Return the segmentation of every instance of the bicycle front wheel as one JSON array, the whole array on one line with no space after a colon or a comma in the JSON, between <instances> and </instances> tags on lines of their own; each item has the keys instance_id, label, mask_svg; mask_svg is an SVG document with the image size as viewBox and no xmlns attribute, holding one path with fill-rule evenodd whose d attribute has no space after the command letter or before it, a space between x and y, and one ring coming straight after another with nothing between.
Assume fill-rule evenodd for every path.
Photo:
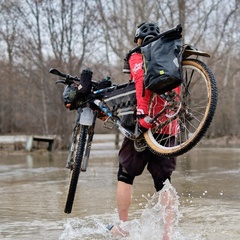
<instances>
[{"instance_id":1,"label":"bicycle front wheel","mask_svg":"<svg viewBox=\"0 0 240 240\"><path fill-rule=\"evenodd\" d=\"M187 59L182 61L183 67L183 81L180 87L180 92L174 100L175 104L169 104L167 113L165 112L159 116L159 122L163 123L163 118L166 123L160 132L158 128L148 130L144 135L146 141L151 150L158 155L171 156L178 156L185 153L194 147L202 138L211 124L217 105L217 87L215 77L207 65L196 59ZM162 97L153 93L149 105L149 115L152 115L153 103L156 102L156 98ZM168 109L171 107L172 105L172 109Z\"/></svg>"},{"instance_id":2,"label":"bicycle front wheel","mask_svg":"<svg viewBox=\"0 0 240 240\"><path fill-rule=\"evenodd\" d=\"M81 166L84 152L86 141L87 136L88 126L86 126L80 125L79 135L77 137L77 142L78 140L76 154L75 153L73 157L74 163L73 168L70 173L70 179L69 188L68 192L67 199L64 212L68 214L71 213L76 191L79 175L81 170Z\"/></svg>"}]
</instances>

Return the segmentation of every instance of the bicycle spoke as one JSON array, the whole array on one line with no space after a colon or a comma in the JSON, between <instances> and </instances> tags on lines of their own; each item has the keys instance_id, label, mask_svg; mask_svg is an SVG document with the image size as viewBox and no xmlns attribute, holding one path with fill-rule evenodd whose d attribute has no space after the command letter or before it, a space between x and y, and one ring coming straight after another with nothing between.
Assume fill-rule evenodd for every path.
<instances>
[{"instance_id":1,"label":"bicycle spoke","mask_svg":"<svg viewBox=\"0 0 240 240\"><path fill-rule=\"evenodd\" d=\"M194 59L187 59L183 65L183 82L180 89L179 99L177 98L169 99L165 98L161 101L165 102L164 106L166 110L163 114L159 114L157 121L158 125L155 129L147 132L144 136L147 143L153 151L161 155L175 156L180 155L188 151L198 143L205 133L211 122L216 108L217 98L217 90L215 78L208 67L201 61ZM149 106L149 116L154 112L154 116L158 113L153 109L161 110L163 105L156 105L158 96L157 97L154 93L151 98L151 102ZM171 140L172 137L176 137L176 143L173 147ZM179 101L180 105L175 104Z\"/></svg>"}]
</instances>

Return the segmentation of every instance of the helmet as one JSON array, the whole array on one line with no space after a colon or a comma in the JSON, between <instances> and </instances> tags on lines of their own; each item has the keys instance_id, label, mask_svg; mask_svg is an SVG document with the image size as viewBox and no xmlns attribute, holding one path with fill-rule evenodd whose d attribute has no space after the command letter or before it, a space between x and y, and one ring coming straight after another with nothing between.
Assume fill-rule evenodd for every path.
<instances>
[{"instance_id":1,"label":"helmet","mask_svg":"<svg viewBox=\"0 0 240 240\"><path fill-rule=\"evenodd\" d=\"M157 24L153 22L145 22L141 24L140 24L137 29L135 34L134 41L136 43L138 38L144 39L146 37L150 35L152 36L156 36L160 34L160 30Z\"/></svg>"}]
</instances>

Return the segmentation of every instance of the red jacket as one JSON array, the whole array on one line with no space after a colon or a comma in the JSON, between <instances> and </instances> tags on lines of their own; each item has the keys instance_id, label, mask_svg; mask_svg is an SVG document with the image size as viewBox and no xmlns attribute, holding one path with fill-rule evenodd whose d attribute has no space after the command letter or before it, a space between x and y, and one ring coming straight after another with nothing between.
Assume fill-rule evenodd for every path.
<instances>
[{"instance_id":1,"label":"red jacket","mask_svg":"<svg viewBox=\"0 0 240 240\"><path fill-rule=\"evenodd\" d=\"M137 115L143 117L139 119L139 122L142 127L149 129L151 126L151 124L145 121L144 116L148 115L148 107L152 91L146 89L145 88L143 93L144 82L143 84L144 76L143 63L142 54L140 53L135 53L133 54L132 54L129 60L129 64L130 68L131 78L135 83L136 92L137 106ZM173 135L177 133L178 129L178 127L177 120L173 120L171 124L169 124L163 128L160 132L164 134L169 134L169 130ZM152 104L154 105L152 106L156 106L153 110L151 114L152 115L151 117L162 109L165 103L164 99L160 97L158 97L155 101L157 102ZM175 90L179 93L180 89L179 87ZM163 121L167 120L167 117L165 117L161 120Z\"/></svg>"}]
</instances>

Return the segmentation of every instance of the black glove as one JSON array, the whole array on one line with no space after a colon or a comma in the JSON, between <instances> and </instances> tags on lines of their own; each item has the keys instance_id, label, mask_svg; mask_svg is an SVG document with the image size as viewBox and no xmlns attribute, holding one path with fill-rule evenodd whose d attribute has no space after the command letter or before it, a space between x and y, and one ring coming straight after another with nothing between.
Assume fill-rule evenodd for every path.
<instances>
[{"instance_id":1,"label":"black glove","mask_svg":"<svg viewBox=\"0 0 240 240\"><path fill-rule=\"evenodd\" d=\"M144 133L148 131L149 130L145 128L138 123L137 122L135 129L135 134L136 138L138 138L144 134Z\"/></svg>"},{"instance_id":2,"label":"black glove","mask_svg":"<svg viewBox=\"0 0 240 240\"><path fill-rule=\"evenodd\" d=\"M138 126L138 130L140 133L144 133L148 131L148 129L144 127L139 124Z\"/></svg>"}]
</instances>

